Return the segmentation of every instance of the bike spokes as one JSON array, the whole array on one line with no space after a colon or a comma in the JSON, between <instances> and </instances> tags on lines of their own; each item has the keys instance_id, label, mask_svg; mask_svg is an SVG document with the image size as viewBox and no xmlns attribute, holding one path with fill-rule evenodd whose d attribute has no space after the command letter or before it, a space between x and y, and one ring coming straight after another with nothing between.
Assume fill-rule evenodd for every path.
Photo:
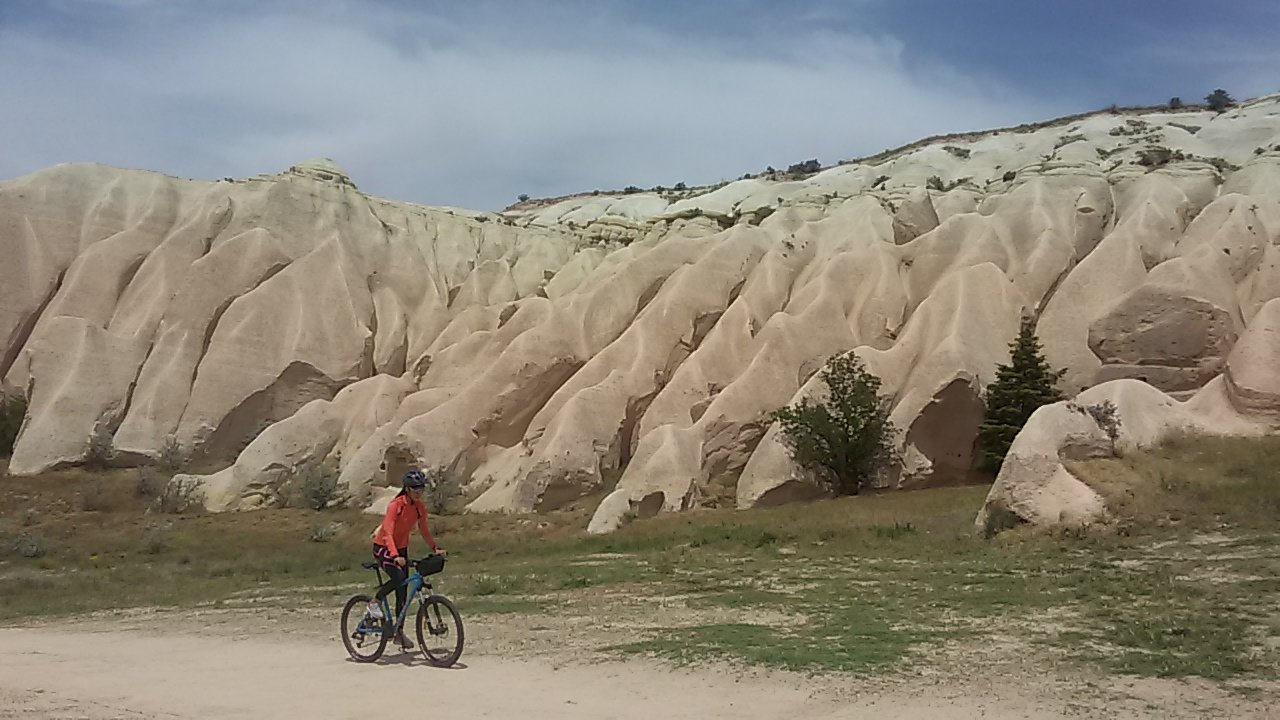
<instances>
[{"instance_id":1,"label":"bike spokes","mask_svg":"<svg viewBox=\"0 0 1280 720\"><path fill-rule=\"evenodd\" d=\"M460 617L450 601L440 596L432 596L422 602L417 617L417 632L420 645L429 662L436 666L447 667L453 665L461 655L464 641L463 628Z\"/></svg>"}]
</instances>

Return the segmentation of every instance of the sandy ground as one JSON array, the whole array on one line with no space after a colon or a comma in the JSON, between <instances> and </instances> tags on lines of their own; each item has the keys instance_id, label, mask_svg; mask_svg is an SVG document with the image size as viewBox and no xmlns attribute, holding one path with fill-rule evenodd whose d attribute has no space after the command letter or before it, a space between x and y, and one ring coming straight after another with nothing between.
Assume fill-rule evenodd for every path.
<instances>
[{"instance_id":1,"label":"sandy ground","mask_svg":"<svg viewBox=\"0 0 1280 720\"><path fill-rule=\"evenodd\" d=\"M645 660L595 663L527 655L512 659L470 647L457 668L446 670L430 667L417 655L394 652L375 665L350 662L337 639L318 632L244 632L241 625L193 633L159 632L139 627L136 618L72 623L57 627L0 628L0 718L103 720L149 718L368 718L406 713L406 704L419 703L423 714L443 712L460 718L733 718L740 720L775 718L867 718L909 720L929 718L1279 718L1270 692L1241 695L1209 683L1112 679L1100 682L1042 674L1017 677L978 672L970 679L913 677L906 680L824 677L712 667L669 669Z\"/></svg>"}]
</instances>

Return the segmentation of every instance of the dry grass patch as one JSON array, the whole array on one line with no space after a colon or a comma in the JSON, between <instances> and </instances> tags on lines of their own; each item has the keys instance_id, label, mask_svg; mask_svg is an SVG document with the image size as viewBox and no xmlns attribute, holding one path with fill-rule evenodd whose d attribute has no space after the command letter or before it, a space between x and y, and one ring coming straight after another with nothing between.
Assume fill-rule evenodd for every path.
<instances>
[{"instance_id":1,"label":"dry grass patch","mask_svg":"<svg viewBox=\"0 0 1280 720\"><path fill-rule=\"evenodd\" d=\"M1103 496L1123 532L1133 527L1178 526L1192 529L1210 529L1223 525L1246 528L1274 527L1280 515L1280 436L1256 438L1228 437L1178 436L1155 448L1138 452L1122 458L1093 460L1068 464L1070 471Z\"/></svg>"}]
</instances>

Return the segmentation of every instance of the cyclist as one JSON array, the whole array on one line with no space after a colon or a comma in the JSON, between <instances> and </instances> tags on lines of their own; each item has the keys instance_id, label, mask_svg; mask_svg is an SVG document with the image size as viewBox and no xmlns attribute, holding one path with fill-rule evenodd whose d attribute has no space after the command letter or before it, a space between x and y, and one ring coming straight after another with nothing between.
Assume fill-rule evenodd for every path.
<instances>
[{"instance_id":1,"label":"cyclist","mask_svg":"<svg viewBox=\"0 0 1280 720\"><path fill-rule=\"evenodd\" d=\"M403 477L403 488L388 505L383 521L374 533L373 555L375 560L387 573L390 579L377 590L376 599L367 606L369 614L378 619L384 618L380 603L393 589L395 593L395 612L398 619L406 600L406 590L404 583L407 577L407 550L414 523L435 554L446 555L446 551L440 548L430 531L427 522L427 510L421 497L427 484L426 474L418 469L410 469ZM413 645L399 628L395 640L404 649L411 649Z\"/></svg>"}]
</instances>

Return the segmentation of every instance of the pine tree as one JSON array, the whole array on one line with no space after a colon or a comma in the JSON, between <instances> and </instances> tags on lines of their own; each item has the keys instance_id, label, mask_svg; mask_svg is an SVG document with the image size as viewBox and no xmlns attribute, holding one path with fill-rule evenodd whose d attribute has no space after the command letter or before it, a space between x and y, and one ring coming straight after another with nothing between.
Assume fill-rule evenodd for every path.
<instances>
[{"instance_id":1,"label":"pine tree","mask_svg":"<svg viewBox=\"0 0 1280 720\"><path fill-rule=\"evenodd\" d=\"M1063 396L1056 387L1066 370L1053 370L1045 360L1032 322L1024 320L1018 338L1010 344L1011 358L1010 364L998 366L996 378L987 388L985 418L979 429L979 437L983 451L982 468L994 473L998 471L1014 438L1034 411L1041 406L1062 400Z\"/></svg>"}]
</instances>

